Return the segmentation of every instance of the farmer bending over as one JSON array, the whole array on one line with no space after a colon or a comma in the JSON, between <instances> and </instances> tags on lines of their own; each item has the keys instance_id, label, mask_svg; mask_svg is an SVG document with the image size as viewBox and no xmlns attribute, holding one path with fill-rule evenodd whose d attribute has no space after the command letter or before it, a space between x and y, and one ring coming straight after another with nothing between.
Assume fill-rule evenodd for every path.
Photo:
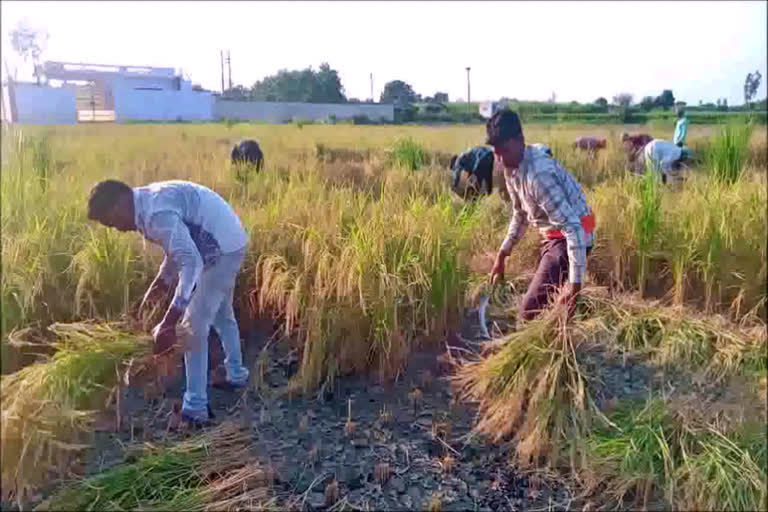
<instances>
[{"instance_id":1,"label":"farmer bending over","mask_svg":"<svg viewBox=\"0 0 768 512\"><path fill-rule=\"evenodd\" d=\"M522 237L529 223L538 228L541 236L537 270L519 309L519 318L529 320L535 317L546 305L555 292L567 279L568 284L558 302L568 304L569 315L573 310L576 296L581 290L586 271L586 257L593 245L595 221L578 182L555 160L542 151L526 146L520 121L515 112L506 110L495 113L487 124L487 143L492 146L503 168L505 182L512 202L513 212L507 235L500 248L490 274L491 283L495 284L503 276L505 260L514 246Z\"/></svg>"},{"instance_id":2,"label":"farmer bending over","mask_svg":"<svg viewBox=\"0 0 768 512\"><path fill-rule=\"evenodd\" d=\"M621 141L625 151L629 156L643 149L646 145L654 139L650 135L644 134L630 135L626 132L622 134Z\"/></svg>"},{"instance_id":3,"label":"farmer bending over","mask_svg":"<svg viewBox=\"0 0 768 512\"><path fill-rule=\"evenodd\" d=\"M607 142L605 138L600 138L588 136L584 136L582 137L578 137L572 145L574 149L579 149L588 151L595 152L600 149L604 149Z\"/></svg>"},{"instance_id":4,"label":"farmer bending over","mask_svg":"<svg viewBox=\"0 0 768 512\"><path fill-rule=\"evenodd\" d=\"M459 184L462 173L466 172L469 176L470 183L482 193L489 195L492 193L493 182L492 178L494 159L492 150L486 147L475 147L451 158L449 166L452 174L451 188L455 193L460 194L459 188Z\"/></svg>"},{"instance_id":5,"label":"farmer bending over","mask_svg":"<svg viewBox=\"0 0 768 512\"><path fill-rule=\"evenodd\" d=\"M233 209L218 194L203 186L185 181L169 181L133 188L119 181L108 180L96 184L91 192L88 204L88 218L121 231L138 231L148 240L162 246L165 256L157 276L144 296L140 309L164 296L179 276L174 297L163 319L152 331L154 342L153 352L157 355L166 353L177 341L176 326L179 320L190 335L185 349L186 385L182 407L182 420L196 424L209 420L207 391L208 369L208 336L211 325L218 331L226 357L225 362L227 378L223 387L231 389L246 386L249 371L243 366L238 326L233 312L233 294L236 276L243 261L249 239Z\"/></svg>"},{"instance_id":6,"label":"farmer bending over","mask_svg":"<svg viewBox=\"0 0 768 512\"><path fill-rule=\"evenodd\" d=\"M640 174L644 173L646 166L650 166L651 170L661 173L663 183L667 183L667 176L670 172L679 170L684 162L690 160L692 156L689 148L679 146L670 142L658 139L654 139L645 146L643 150L636 155L633 164L635 173Z\"/></svg>"}]
</instances>

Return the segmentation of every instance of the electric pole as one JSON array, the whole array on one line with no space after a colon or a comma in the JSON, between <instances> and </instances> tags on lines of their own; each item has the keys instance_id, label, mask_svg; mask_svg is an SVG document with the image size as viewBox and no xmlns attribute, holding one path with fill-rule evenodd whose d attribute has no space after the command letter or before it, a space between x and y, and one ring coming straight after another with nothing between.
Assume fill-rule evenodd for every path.
<instances>
[{"instance_id":1,"label":"electric pole","mask_svg":"<svg viewBox=\"0 0 768 512\"><path fill-rule=\"evenodd\" d=\"M224 63L223 50L220 51L221 63L221 86L222 94L223 96L225 90L224 73Z\"/></svg>"},{"instance_id":2,"label":"electric pole","mask_svg":"<svg viewBox=\"0 0 768 512\"><path fill-rule=\"evenodd\" d=\"M467 97L468 111L471 115L471 108L470 87L470 68L471 70L470 66L466 67L467 77Z\"/></svg>"},{"instance_id":3,"label":"electric pole","mask_svg":"<svg viewBox=\"0 0 768 512\"><path fill-rule=\"evenodd\" d=\"M370 88L371 98L371 102L375 103L375 100L373 90L373 75L374 74L370 73Z\"/></svg>"},{"instance_id":4,"label":"electric pole","mask_svg":"<svg viewBox=\"0 0 768 512\"><path fill-rule=\"evenodd\" d=\"M231 63L230 52L228 49L227 55L228 75L229 81L228 79L229 85L229 89L231 92L232 88L231 69Z\"/></svg>"}]
</instances>

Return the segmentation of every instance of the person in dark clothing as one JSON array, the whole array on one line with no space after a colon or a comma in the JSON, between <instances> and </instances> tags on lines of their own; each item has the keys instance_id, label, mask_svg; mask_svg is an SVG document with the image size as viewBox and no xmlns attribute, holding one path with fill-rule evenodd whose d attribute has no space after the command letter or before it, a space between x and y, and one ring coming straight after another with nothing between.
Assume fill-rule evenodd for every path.
<instances>
[{"instance_id":1,"label":"person in dark clothing","mask_svg":"<svg viewBox=\"0 0 768 512\"><path fill-rule=\"evenodd\" d=\"M262 169L264 161L264 155L258 143L254 140L245 140L234 146L231 152L231 160L233 164L246 164L255 165L257 172Z\"/></svg>"},{"instance_id":2,"label":"person in dark clothing","mask_svg":"<svg viewBox=\"0 0 768 512\"><path fill-rule=\"evenodd\" d=\"M455 192L460 195L459 184L462 173L465 172L469 175L469 183L479 192L488 195L492 194L493 182L492 177L494 162L494 158L493 151L486 147L475 147L452 157L450 161L449 168L452 174L451 185L451 189Z\"/></svg>"}]
</instances>

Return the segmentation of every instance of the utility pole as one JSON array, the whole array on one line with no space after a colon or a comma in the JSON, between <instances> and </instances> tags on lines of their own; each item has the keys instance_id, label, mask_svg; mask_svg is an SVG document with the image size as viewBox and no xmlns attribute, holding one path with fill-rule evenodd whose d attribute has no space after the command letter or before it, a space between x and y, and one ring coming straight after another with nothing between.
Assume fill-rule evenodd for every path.
<instances>
[{"instance_id":1,"label":"utility pole","mask_svg":"<svg viewBox=\"0 0 768 512\"><path fill-rule=\"evenodd\" d=\"M370 73L370 88L371 98L371 102L375 103L375 101L373 89L373 75L374 74Z\"/></svg>"},{"instance_id":2,"label":"utility pole","mask_svg":"<svg viewBox=\"0 0 768 512\"><path fill-rule=\"evenodd\" d=\"M224 75L224 61L223 50L220 51L221 63L221 84L222 96L224 93L225 88Z\"/></svg>"},{"instance_id":3,"label":"utility pole","mask_svg":"<svg viewBox=\"0 0 768 512\"><path fill-rule=\"evenodd\" d=\"M471 70L470 66L466 67L467 77L467 97L468 111L471 115L471 108L470 87L470 68Z\"/></svg>"},{"instance_id":4,"label":"utility pole","mask_svg":"<svg viewBox=\"0 0 768 512\"><path fill-rule=\"evenodd\" d=\"M16 99L15 82L14 78L11 74L8 67L7 60L3 63L5 64L8 86L8 97L9 105L8 103L10 118L10 124L15 124L18 120L18 115Z\"/></svg>"},{"instance_id":5,"label":"utility pole","mask_svg":"<svg viewBox=\"0 0 768 512\"><path fill-rule=\"evenodd\" d=\"M233 89L232 88L231 69L231 64L230 51L228 50L227 54L227 58L229 85L229 90Z\"/></svg>"}]
</instances>

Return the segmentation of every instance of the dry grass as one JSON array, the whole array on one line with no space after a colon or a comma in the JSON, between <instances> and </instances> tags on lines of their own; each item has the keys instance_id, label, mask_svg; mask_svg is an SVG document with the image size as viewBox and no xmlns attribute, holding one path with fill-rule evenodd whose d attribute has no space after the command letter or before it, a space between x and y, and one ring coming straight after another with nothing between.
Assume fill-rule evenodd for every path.
<instances>
[{"instance_id":1,"label":"dry grass","mask_svg":"<svg viewBox=\"0 0 768 512\"><path fill-rule=\"evenodd\" d=\"M460 397L478 403L479 418L474 430L498 441L513 434L517 442L517 457L521 466L526 467L559 462L559 448L567 439L580 439L588 427L588 410L594 409L579 355L594 343L587 330L576 328L566 329L563 323L563 309L559 307L549 310L522 330L509 335L499 349L485 358L465 361L454 378Z\"/></svg>"},{"instance_id":2,"label":"dry grass","mask_svg":"<svg viewBox=\"0 0 768 512\"><path fill-rule=\"evenodd\" d=\"M334 480L326 486L324 494L325 496L325 502L326 506L331 506L339 501L340 495L338 481Z\"/></svg>"},{"instance_id":3,"label":"dry grass","mask_svg":"<svg viewBox=\"0 0 768 512\"><path fill-rule=\"evenodd\" d=\"M383 486L388 481L392 474L392 470L391 466L387 463L377 463L374 468L374 478L375 482Z\"/></svg>"},{"instance_id":4,"label":"dry grass","mask_svg":"<svg viewBox=\"0 0 768 512\"><path fill-rule=\"evenodd\" d=\"M629 297L606 298L604 294L587 288L575 320L567 329L563 329L561 312L554 308L498 343L486 357L464 361L454 380L463 398L477 402L479 409L475 431L496 440L512 436L517 443L514 455L521 466L569 468L589 493L605 494L618 507L633 499L635 507L648 506L656 498L686 509L748 508L764 503L766 479L764 463L765 441L749 433L755 424L765 426L765 411L754 411L760 384L767 371L765 325L759 322L750 327L729 323L725 318L708 317L678 308L664 308ZM640 407L632 402L617 406L608 402L601 411L592 399L603 378L599 364L595 373L586 374L586 354L607 354L618 352L655 366L691 376L719 398L707 398L702 390L686 397L675 395ZM727 385L725 393L716 390L738 378L750 384L735 387ZM670 393L666 388L648 390L650 394ZM746 480L736 485L741 470ZM570 457L560 456L566 448Z\"/></svg>"},{"instance_id":5,"label":"dry grass","mask_svg":"<svg viewBox=\"0 0 768 512\"><path fill-rule=\"evenodd\" d=\"M428 510L431 512L440 512L442 509L442 500L440 494L434 494L430 500L428 506Z\"/></svg>"},{"instance_id":6,"label":"dry grass","mask_svg":"<svg viewBox=\"0 0 768 512\"><path fill-rule=\"evenodd\" d=\"M113 386L124 377L123 363L130 358L140 359L149 350L148 338L125 330L126 326L118 324L56 324L48 328L58 337L53 347L57 350L52 357L26 367L13 374L2 377L2 479L4 492L20 501L30 491L38 488L47 481L49 474L63 476L74 454L86 446L81 433L88 431L94 418L93 411L104 408L109 397L114 395ZM136 372L142 364L138 363L133 367Z\"/></svg>"}]
</instances>

